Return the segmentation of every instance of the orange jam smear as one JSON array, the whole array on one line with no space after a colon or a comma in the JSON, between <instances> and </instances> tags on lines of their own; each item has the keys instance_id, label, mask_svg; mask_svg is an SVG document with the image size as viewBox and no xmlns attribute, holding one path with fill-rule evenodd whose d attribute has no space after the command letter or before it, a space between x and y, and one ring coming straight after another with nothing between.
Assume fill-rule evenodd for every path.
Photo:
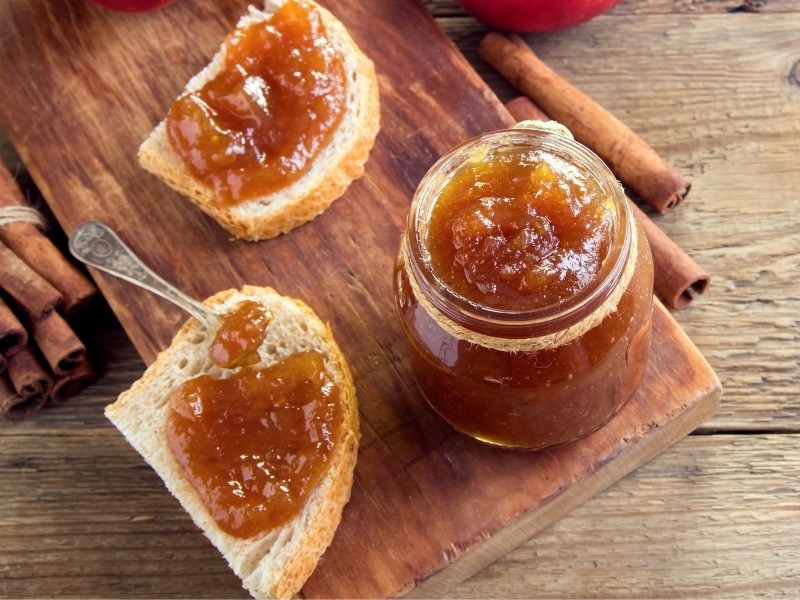
<instances>
[{"instance_id":1,"label":"orange jam smear","mask_svg":"<svg viewBox=\"0 0 800 600\"><path fill-rule=\"evenodd\" d=\"M613 242L613 218L607 205L608 197L596 181L550 153L502 151L483 160L466 163L443 189L432 211L425 241L434 274L460 296L475 303L503 310L529 310L555 305L571 297L591 282L607 257Z\"/></svg>"},{"instance_id":2,"label":"orange jam smear","mask_svg":"<svg viewBox=\"0 0 800 600\"><path fill-rule=\"evenodd\" d=\"M341 409L338 390L325 368L322 355L314 350L291 355L279 363L265 368L244 367L225 380L203 375L187 381L172 393L166 431L169 447L189 481L220 528L233 536L246 538L282 525L297 515L327 467L341 426Z\"/></svg>"},{"instance_id":3,"label":"orange jam smear","mask_svg":"<svg viewBox=\"0 0 800 600\"><path fill-rule=\"evenodd\" d=\"M346 102L346 77L342 59L328 40L320 14L315 8L296 0L288 0L267 22L232 31L225 42L226 56L224 70L200 90L186 95L175 101L167 116L167 133L171 144L192 174L213 189L219 203L229 206L274 192L291 184L309 170L315 158L330 141L343 115Z\"/></svg>"},{"instance_id":4,"label":"orange jam smear","mask_svg":"<svg viewBox=\"0 0 800 600\"><path fill-rule=\"evenodd\" d=\"M221 326L217 332L209 350L209 356L216 365L226 368L258 363L260 359L257 349L264 339L269 325L273 318L272 314L266 307L252 300L245 300L237 306L235 310L220 317Z\"/></svg>"}]
</instances>

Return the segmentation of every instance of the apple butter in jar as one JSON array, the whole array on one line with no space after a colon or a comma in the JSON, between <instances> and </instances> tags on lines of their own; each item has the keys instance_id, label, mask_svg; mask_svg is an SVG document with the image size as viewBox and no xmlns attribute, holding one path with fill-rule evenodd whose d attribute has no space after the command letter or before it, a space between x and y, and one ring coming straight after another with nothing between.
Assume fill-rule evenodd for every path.
<instances>
[{"instance_id":1,"label":"apple butter in jar","mask_svg":"<svg viewBox=\"0 0 800 600\"><path fill-rule=\"evenodd\" d=\"M650 343L653 294L653 265L647 239L630 211L620 185L600 158L568 136L524 123L516 128L489 133L465 142L440 159L425 176L416 191L395 268L394 285L396 306L410 352L410 362L416 383L430 406L457 430L494 446L525 449L540 449L574 441L594 431L610 420L631 396L644 374Z\"/></svg>"}]
</instances>

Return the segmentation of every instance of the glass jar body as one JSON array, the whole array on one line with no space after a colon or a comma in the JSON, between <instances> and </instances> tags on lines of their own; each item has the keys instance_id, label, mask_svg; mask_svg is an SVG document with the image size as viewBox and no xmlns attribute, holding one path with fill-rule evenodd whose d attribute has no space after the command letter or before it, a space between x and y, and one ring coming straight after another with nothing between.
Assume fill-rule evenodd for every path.
<instances>
[{"instance_id":1,"label":"glass jar body","mask_svg":"<svg viewBox=\"0 0 800 600\"><path fill-rule=\"evenodd\" d=\"M625 263L624 245L630 248L630 237L636 236L636 255L630 257L632 270L614 310L593 326L568 342L543 349L506 348L478 343L469 336L453 334L449 311L439 312L436 307L446 305L447 290L426 281L417 268L409 268L408 262L419 258L412 231L408 231L395 266L394 283L395 304L408 346L411 368L417 385L429 405L457 430L489 444L511 448L540 449L574 441L594 431L609 421L632 395L645 372L651 336L653 274L652 259L646 237L630 213L620 189L619 207L628 222L627 233L622 227L614 244L622 248L617 259ZM495 314L491 323L458 313L459 329L469 331L472 326L484 337L514 338L514 317L508 323L498 322ZM564 326L563 315L554 315L551 331L539 322L536 336L546 336ZM588 318L597 307L590 303L578 307L570 317L573 321ZM522 327L518 336L523 342L530 333ZM621 282L612 282L603 293L607 295ZM420 227L420 221L412 215L409 226Z\"/></svg>"},{"instance_id":2,"label":"glass jar body","mask_svg":"<svg viewBox=\"0 0 800 600\"><path fill-rule=\"evenodd\" d=\"M577 440L607 423L632 395L644 374L650 347L652 308L652 260L647 252L640 259L633 277L615 312L578 339L553 349L527 352L504 351L485 347L457 338L443 329L419 303L410 285L402 254L398 256L394 277L395 301L409 350L409 360L416 384L431 407L457 430L489 444L516 448L539 449ZM639 226L636 233L644 238Z\"/></svg>"}]
</instances>

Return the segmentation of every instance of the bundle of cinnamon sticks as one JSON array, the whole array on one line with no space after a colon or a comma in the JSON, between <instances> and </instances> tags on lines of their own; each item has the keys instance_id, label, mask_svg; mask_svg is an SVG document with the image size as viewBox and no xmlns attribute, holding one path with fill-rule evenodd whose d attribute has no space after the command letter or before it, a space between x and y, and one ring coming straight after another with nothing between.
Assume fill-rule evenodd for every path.
<instances>
[{"instance_id":1,"label":"bundle of cinnamon sticks","mask_svg":"<svg viewBox=\"0 0 800 600\"><path fill-rule=\"evenodd\" d=\"M26 203L21 190L6 167L0 163L0 410L8 420L22 420L35 412L48 402L61 403L75 395L93 379L94 373L86 354L86 349L68 320L97 293L96 287L65 255L40 228L44 224L40 214Z\"/></svg>"},{"instance_id":2,"label":"bundle of cinnamon sticks","mask_svg":"<svg viewBox=\"0 0 800 600\"><path fill-rule=\"evenodd\" d=\"M547 66L519 35L489 32L479 44L479 55L525 95L505 104L513 121L554 119L569 129L577 140L595 152L609 167L622 183L634 192L638 199L649 204L659 213L665 213L681 203L690 190L690 182L626 125ZM686 307L700 294L705 292L710 282L710 276L654 223L652 219L629 198L629 205L648 237L653 255L655 276L654 289L671 306L677 309Z\"/></svg>"}]
</instances>

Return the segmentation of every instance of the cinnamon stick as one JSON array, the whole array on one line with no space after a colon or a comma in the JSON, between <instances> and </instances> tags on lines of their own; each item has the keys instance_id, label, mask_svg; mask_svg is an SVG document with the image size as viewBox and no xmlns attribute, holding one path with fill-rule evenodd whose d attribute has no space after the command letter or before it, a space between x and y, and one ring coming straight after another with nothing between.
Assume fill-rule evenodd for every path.
<instances>
[{"instance_id":1,"label":"cinnamon stick","mask_svg":"<svg viewBox=\"0 0 800 600\"><path fill-rule=\"evenodd\" d=\"M576 139L597 153L628 188L662 214L679 204L689 192L691 184L680 172L665 161L645 142L622 122L547 66L519 35L490 32L479 42L479 55L554 119L570 129Z\"/></svg>"},{"instance_id":2,"label":"cinnamon stick","mask_svg":"<svg viewBox=\"0 0 800 600\"><path fill-rule=\"evenodd\" d=\"M86 349L84 345L67 322L58 312L54 311L45 318L32 320L30 324L30 332L35 343L54 375L63 376L74 370L84 363L86 356Z\"/></svg>"},{"instance_id":3,"label":"cinnamon stick","mask_svg":"<svg viewBox=\"0 0 800 600\"><path fill-rule=\"evenodd\" d=\"M0 374L0 411L8 420L17 421L22 420L40 409L46 403L46 396L39 395L26 398L17 393L6 374Z\"/></svg>"},{"instance_id":4,"label":"cinnamon stick","mask_svg":"<svg viewBox=\"0 0 800 600\"><path fill-rule=\"evenodd\" d=\"M5 389L2 394L2 403L0 407L5 417L14 420L19 420L28 416L42 407L47 400L53 385L53 379L40 362L36 355L28 345L8 359L7 376L14 393L10 395L9 390Z\"/></svg>"},{"instance_id":5,"label":"cinnamon stick","mask_svg":"<svg viewBox=\"0 0 800 600\"><path fill-rule=\"evenodd\" d=\"M0 353L6 357L11 356L20 350L28 342L28 333L16 315L0 297Z\"/></svg>"},{"instance_id":6,"label":"cinnamon stick","mask_svg":"<svg viewBox=\"0 0 800 600\"><path fill-rule=\"evenodd\" d=\"M704 293L710 284L710 276L661 229L633 202L628 199L633 213L640 223L648 239L653 257L654 267L654 288L669 305L677 309L685 308L690 305L696 296Z\"/></svg>"},{"instance_id":7,"label":"cinnamon stick","mask_svg":"<svg viewBox=\"0 0 800 600\"><path fill-rule=\"evenodd\" d=\"M704 293L710 282L710 277L699 265L653 222L648 215L626 196L628 203L648 238L653 256L654 268L654 290L671 306L678 309L687 307L697 295ZM522 96L509 101L506 106L514 122L529 120L548 121L550 117L529 98Z\"/></svg>"},{"instance_id":8,"label":"cinnamon stick","mask_svg":"<svg viewBox=\"0 0 800 600\"><path fill-rule=\"evenodd\" d=\"M525 96L520 96L506 103L505 105L510 114L513 118L514 123L509 124L512 126L517 122L526 120L547 121L551 120L549 116L529 98Z\"/></svg>"},{"instance_id":9,"label":"cinnamon stick","mask_svg":"<svg viewBox=\"0 0 800 600\"><path fill-rule=\"evenodd\" d=\"M56 306L62 302L63 298L55 288L10 249L0 241L0 286L17 302L37 318L43 318L52 312Z\"/></svg>"},{"instance_id":10,"label":"cinnamon stick","mask_svg":"<svg viewBox=\"0 0 800 600\"><path fill-rule=\"evenodd\" d=\"M76 395L92 382L97 377L89 361L84 360L76 369L62 376L56 378L52 389L50 393L50 401L56 404L60 404L68 400Z\"/></svg>"},{"instance_id":11,"label":"cinnamon stick","mask_svg":"<svg viewBox=\"0 0 800 600\"><path fill-rule=\"evenodd\" d=\"M63 298L63 309L65 313L71 314L86 304L98 291L94 284L54 245L52 241L31 222L7 218L0 221L0 240L60 292ZM27 206L20 189L5 165L0 164L0 216L4 210L10 212L14 209Z\"/></svg>"},{"instance_id":12,"label":"cinnamon stick","mask_svg":"<svg viewBox=\"0 0 800 600\"><path fill-rule=\"evenodd\" d=\"M8 420L17 421L23 420L40 409L46 403L47 397L43 395L37 395L25 398L17 393L11 384L7 376L0 374L0 411Z\"/></svg>"}]
</instances>

